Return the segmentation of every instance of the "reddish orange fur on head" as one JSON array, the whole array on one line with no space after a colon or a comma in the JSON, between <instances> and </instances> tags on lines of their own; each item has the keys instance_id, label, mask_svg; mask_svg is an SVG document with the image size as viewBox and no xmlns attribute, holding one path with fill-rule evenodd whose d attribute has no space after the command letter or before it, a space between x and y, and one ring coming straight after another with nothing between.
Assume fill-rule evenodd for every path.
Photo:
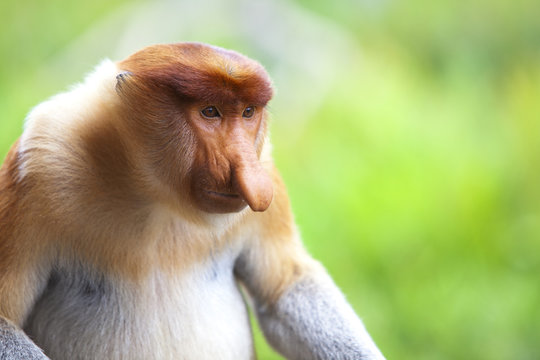
<instances>
[{"instance_id":1,"label":"reddish orange fur on head","mask_svg":"<svg viewBox=\"0 0 540 360\"><path fill-rule=\"evenodd\" d=\"M183 194L189 194L187 199L204 212L238 212L248 204L254 211L265 211L272 199L272 181L259 161L266 132L266 115L265 106L272 96L272 87L268 76L262 65L235 52L199 43L181 43L169 45L157 45L146 48L118 63L118 68L125 71L117 76L117 91L129 108L131 117L125 121L132 124L132 132L145 156L162 182L168 183L180 197L186 199ZM218 110L216 118L206 118L200 111L210 106ZM244 112L249 106L255 109L253 116L246 117Z\"/></svg>"},{"instance_id":2,"label":"reddish orange fur on head","mask_svg":"<svg viewBox=\"0 0 540 360\"><path fill-rule=\"evenodd\" d=\"M144 84L138 84L146 89L155 89L149 96L160 94L165 91L185 101L200 101L209 103L226 104L236 101L240 101L260 106L265 106L272 96L272 87L268 75L262 66L256 62L235 52L212 46L198 43L179 43L175 44L150 46L136 53L119 63L120 68L131 73Z\"/></svg>"}]
</instances>

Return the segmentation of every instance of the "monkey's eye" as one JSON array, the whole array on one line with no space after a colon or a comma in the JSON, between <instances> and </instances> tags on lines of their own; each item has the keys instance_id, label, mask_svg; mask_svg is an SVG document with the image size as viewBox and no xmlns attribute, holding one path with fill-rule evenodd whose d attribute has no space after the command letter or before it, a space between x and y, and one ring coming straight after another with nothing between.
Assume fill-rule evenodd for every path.
<instances>
[{"instance_id":1,"label":"monkey's eye","mask_svg":"<svg viewBox=\"0 0 540 360\"><path fill-rule=\"evenodd\" d=\"M255 109L255 107L253 106L249 106L248 108L247 106L243 112L242 116L245 118L250 118L254 115Z\"/></svg>"},{"instance_id":2,"label":"monkey's eye","mask_svg":"<svg viewBox=\"0 0 540 360\"><path fill-rule=\"evenodd\" d=\"M211 118L219 117L221 115L215 106L210 106L208 107L207 107L202 110L201 109L201 113L204 117Z\"/></svg>"}]
</instances>

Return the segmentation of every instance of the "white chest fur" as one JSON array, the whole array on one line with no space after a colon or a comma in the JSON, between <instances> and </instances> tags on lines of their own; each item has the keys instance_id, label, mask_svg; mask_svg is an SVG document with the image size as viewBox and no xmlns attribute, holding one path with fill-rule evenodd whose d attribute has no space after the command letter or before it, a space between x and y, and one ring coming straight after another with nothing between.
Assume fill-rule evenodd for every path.
<instances>
[{"instance_id":1,"label":"white chest fur","mask_svg":"<svg viewBox=\"0 0 540 360\"><path fill-rule=\"evenodd\" d=\"M25 328L27 332L52 359L250 359L254 356L249 321L244 301L235 281L233 273L235 254L230 251L219 255L180 274L166 274L159 270L152 271L141 283L118 282L113 283L103 277L90 275L82 270L58 271L49 284L48 288L30 316Z\"/></svg>"}]
</instances>

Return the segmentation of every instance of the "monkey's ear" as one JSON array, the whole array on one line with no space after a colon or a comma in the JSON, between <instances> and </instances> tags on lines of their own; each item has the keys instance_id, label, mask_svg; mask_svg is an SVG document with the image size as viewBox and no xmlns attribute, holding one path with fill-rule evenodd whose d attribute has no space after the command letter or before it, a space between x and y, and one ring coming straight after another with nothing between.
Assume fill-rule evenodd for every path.
<instances>
[{"instance_id":1,"label":"monkey's ear","mask_svg":"<svg viewBox=\"0 0 540 360\"><path fill-rule=\"evenodd\" d=\"M122 90L122 86L124 86L127 82L132 75L133 77L133 73L129 71L123 71L116 76L117 83L116 84L116 91L120 93Z\"/></svg>"}]
</instances>

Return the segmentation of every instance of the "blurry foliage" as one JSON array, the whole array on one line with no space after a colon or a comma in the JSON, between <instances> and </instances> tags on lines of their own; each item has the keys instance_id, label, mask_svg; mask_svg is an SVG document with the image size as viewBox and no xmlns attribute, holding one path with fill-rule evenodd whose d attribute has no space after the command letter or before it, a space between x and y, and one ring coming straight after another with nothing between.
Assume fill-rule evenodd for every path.
<instances>
[{"instance_id":1,"label":"blurry foliage","mask_svg":"<svg viewBox=\"0 0 540 360\"><path fill-rule=\"evenodd\" d=\"M321 21L333 22L352 35L363 54L357 65L343 70L321 104L304 104L317 109L299 132L290 132L290 122L274 119L273 132L276 161L287 183L297 219L308 250L325 264L366 324L388 359L540 359L540 281L540 3L535 0L502 1L471 1L297 0L303 7L319 15ZM68 2L59 0L46 2L4 1L0 7L2 26L0 83L0 153L4 154L20 132L21 121L28 108L56 90L31 82L33 72L51 55L121 1ZM279 358L266 347L257 329L257 349L261 359ZM20 88L21 71L28 86Z\"/></svg>"},{"instance_id":2,"label":"blurry foliage","mask_svg":"<svg viewBox=\"0 0 540 360\"><path fill-rule=\"evenodd\" d=\"M126 2L126 0L97 0L83 3L76 1L54 0L41 1L37 0L25 0L21 1L8 0L0 2L0 18L1 22L0 49L0 155L2 159L9 147L20 134L22 121L30 108L67 85L66 79L52 79L50 83L42 83L34 81L39 70L52 58L78 36L117 5Z\"/></svg>"},{"instance_id":3,"label":"blurry foliage","mask_svg":"<svg viewBox=\"0 0 540 360\"><path fill-rule=\"evenodd\" d=\"M538 278L540 274L540 32L539 2L434 2L418 1L406 2L344 1L345 7L322 1L303 3L341 23L355 34L364 51L364 64L350 71L310 124L300 142L290 146L307 151L278 157L279 162L295 162L289 175L290 189L306 241L314 254L338 274L342 286L375 333L375 337L389 358L409 359L539 359L540 318Z\"/></svg>"}]
</instances>

